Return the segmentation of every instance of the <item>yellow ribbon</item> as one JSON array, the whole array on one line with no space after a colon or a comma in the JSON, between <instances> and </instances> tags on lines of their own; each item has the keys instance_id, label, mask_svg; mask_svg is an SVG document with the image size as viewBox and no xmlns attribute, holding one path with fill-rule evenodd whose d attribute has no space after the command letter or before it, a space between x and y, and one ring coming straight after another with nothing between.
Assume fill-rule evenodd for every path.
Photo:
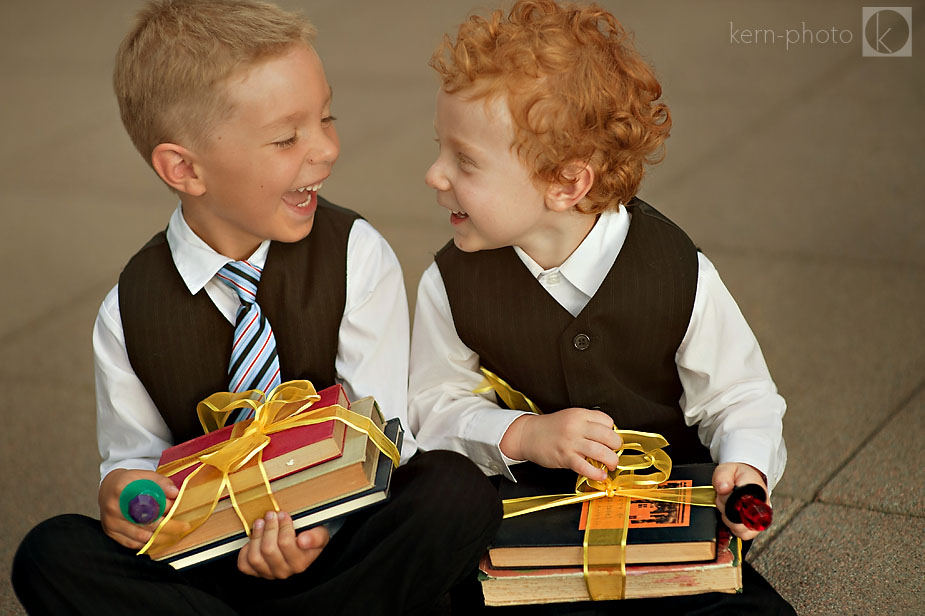
<instances>
[{"instance_id":1,"label":"yellow ribbon","mask_svg":"<svg viewBox=\"0 0 925 616\"><path fill-rule=\"evenodd\" d=\"M715 506L715 491L712 486L699 486L687 488L658 488L659 484L669 479L672 463L663 448L669 443L659 434L628 430L615 430L624 442L616 452L620 456L617 468L608 472L607 479L600 481L579 475L574 493L507 499L503 501L505 519L555 507L590 501L590 509L583 539L583 570L590 597L595 600L623 599L625 595L625 551L631 498L704 506ZM622 500L617 504L623 520L613 528L594 528L590 521L595 518L595 510L604 498ZM619 563L609 563L599 555L604 547L619 545ZM655 468L653 473L640 475L635 472ZM620 576L614 570L618 564L620 569ZM592 461L601 468L606 468L602 464ZM626 451L637 451L628 455Z\"/></svg>"},{"instance_id":2,"label":"yellow ribbon","mask_svg":"<svg viewBox=\"0 0 925 616\"><path fill-rule=\"evenodd\" d=\"M256 411L253 419L236 424L229 439L194 455L158 467L158 473L170 476L195 464L201 464L184 479L175 502L147 543L137 554L144 554L155 544L164 527L177 511L184 496L193 487L204 486L214 482L216 487L208 512L192 521L190 529L181 535L174 535L157 543L159 548L169 547L200 526L210 517L226 489L236 512L248 537L254 521L271 509L279 512L279 506L273 494L262 460L262 451L269 443L271 434L293 428L335 420L369 436L378 449L387 455L397 468L400 458L398 449L371 420L337 405L308 410L320 398L311 383L305 380L283 382L266 395L260 389L238 393L220 392L208 397L197 405L197 412L206 433L221 428L232 411L246 407ZM246 512L242 510L235 495L234 474L254 458L261 473L263 490Z\"/></svg>"},{"instance_id":3,"label":"yellow ribbon","mask_svg":"<svg viewBox=\"0 0 925 616\"><path fill-rule=\"evenodd\" d=\"M663 448L669 444L660 434L613 428L622 440L622 446L616 452L619 457L617 469L609 471L605 480L601 481L578 475L574 493L516 498L503 500L504 519L556 507L589 501L589 512L583 540L583 572L591 600L625 599L625 551L629 520L630 499L639 499L714 507L716 495L713 486L697 486L686 488L658 488L659 484L669 479L673 462ZM497 376L482 368L491 388L513 409L540 412L528 398L515 390ZM603 498L620 500L612 504L621 507L621 520L616 528L593 528L591 520L595 518L595 510ZM608 546L620 546L618 563L610 563L598 553ZM607 469L602 463L589 459L591 463L602 469ZM653 468L652 473L636 474ZM517 407L508 400L518 402ZM619 564L619 576L615 571Z\"/></svg>"},{"instance_id":4,"label":"yellow ribbon","mask_svg":"<svg viewBox=\"0 0 925 616\"><path fill-rule=\"evenodd\" d=\"M494 390L510 409L527 411L542 415L542 411L528 398L520 392L514 389L505 381L491 371L481 366L480 370L483 375L483 380L480 384L473 392L478 394L485 393Z\"/></svg>"}]
</instances>

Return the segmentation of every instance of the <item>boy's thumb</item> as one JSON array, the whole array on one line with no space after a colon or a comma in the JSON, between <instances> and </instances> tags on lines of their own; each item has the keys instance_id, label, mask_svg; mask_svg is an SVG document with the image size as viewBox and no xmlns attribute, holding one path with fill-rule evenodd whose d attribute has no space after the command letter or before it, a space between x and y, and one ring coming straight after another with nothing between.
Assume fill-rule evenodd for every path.
<instances>
[{"instance_id":1,"label":"boy's thumb","mask_svg":"<svg viewBox=\"0 0 925 616\"><path fill-rule=\"evenodd\" d=\"M735 464L719 464L716 468L713 475L713 485L718 494L724 495L729 493L734 489L735 471Z\"/></svg>"},{"instance_id":2,"label":"boy's thumb","mask_svg":"<svg viewBox=\"0 0 925 616\"><path fill-rule=\"evenodd\" d=\"M158 476L156 481L163 490L167 499L174 499L179 495L179 490L170 478L159 475Z\"/></svg>"}]
</instances>

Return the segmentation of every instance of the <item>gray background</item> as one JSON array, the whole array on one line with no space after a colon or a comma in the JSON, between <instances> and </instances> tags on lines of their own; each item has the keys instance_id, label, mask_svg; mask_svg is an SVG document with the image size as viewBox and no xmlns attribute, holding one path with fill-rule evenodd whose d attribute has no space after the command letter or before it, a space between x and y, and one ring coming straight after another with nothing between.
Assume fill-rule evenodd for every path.
<instances>
[{"instance_id":1,"label":"gray background","mask_svg":"<svg viewBox=\"0 0 925 616\"><path fill-rule=\"evenodd\" d=\"M922 181L924 50L906 58L862 58L862 2L604 2L636 34L639 48L656 67L675 121L665 160L648 175L639 194L682 225L715 263L755 331L789 409L784 425L790 465L775 494L776 522L748 557L802 614L911 614L923 612L923 444L925 432L925 217ZM3 75L0 123L0 251L9 275L0 298L0 388L8 395L2 409L0 503L0 613L22 614L7 581L11 557L23 533L45 517L71 510L95 515L98 478L90 333L99 303L132 253L166 222L176 202L137 155L120 125L110 83L113 53L139 3L96 0L17 2L0 4L0 66ZM436 77L425 64L439 37L480 5L467 0L319 1L282 3L301 8L319 27L318 47L334 90L343 154L323 193L333 201L361 211L388 237L402 262L412 310L417 279L452 231L422 178L435 152L432 123ZM914 3L912 39L922 49L922 2ZM818 30L832 30L850 43L817 41ZM758 30L762 42L746 44L741 32ZM787 29L800 42L786 46ZM783 36L772 43L765 30Z\"/></svg>"}]
</instances>

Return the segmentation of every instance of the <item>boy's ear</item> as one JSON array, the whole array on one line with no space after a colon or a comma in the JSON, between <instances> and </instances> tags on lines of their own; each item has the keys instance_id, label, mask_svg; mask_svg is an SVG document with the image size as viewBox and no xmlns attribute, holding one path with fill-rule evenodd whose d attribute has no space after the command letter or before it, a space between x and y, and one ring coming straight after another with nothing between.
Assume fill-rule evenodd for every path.
<instances>
[{"instance_id":1,"label":"boy's ear","mask_svg":"<svg viewBox=\"0 0 925 616\"><path fill-rule=\"evenodd\" d=\"M193 152L179 145L168 143L160 143L153 151L151 157L153 167L162 180L172 188L180 192L194 196L199 196L205 193L205 184L195 165Z\"/></svg>"},{"instance_id":2,"label":"boy's ear","mask_svg":"<svg viewBox=\"0 0 925 616\"><path fill-rule=\"evenodd\" d=\"M595 179L594 171L588 163L576 161L567 165L564 175L566 179L566 183L553 183L548 186L545 196L547 207L555 211L567 211L574 207L585 197L592 187Z\"/></svg>"}]
</instances>

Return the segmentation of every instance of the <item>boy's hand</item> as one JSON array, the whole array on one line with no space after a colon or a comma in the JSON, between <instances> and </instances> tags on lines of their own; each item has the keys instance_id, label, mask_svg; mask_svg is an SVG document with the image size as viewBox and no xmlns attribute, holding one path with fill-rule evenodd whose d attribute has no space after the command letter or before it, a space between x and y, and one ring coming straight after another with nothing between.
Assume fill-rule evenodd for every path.
<instances>
[{"instance_id":1,"label":"boy's hand","mask_svg":"<svg viewBox=\"0 0 925 616\"><path fill-rule=\"evenodd\" d=\"M285 579L303 571L316 560L330 539L328 530L321 526L309 529L296 536L291 517L284 512L277 513L269 511L264 518L256 520L250 540L240 551L238 557L238 567L241 572L249 575L266 579Z\"/></svg>"},{"instance_id":2,"label":"boy's hand","mask_svg":"<svg viewBox=\"0 0 925 616\"><path fill-rule=\"evenodd\" d=\"M724 463L717 466L713 475L713 485L717 494L716 505L722 516L723 522L736 536L744 540L750 540L757 536L760 531L751 530L742 524L732 524L725 515L726 502L734 487L753 483L759 485L767 491L767 485L763 474L750 465L742 463Z\"/></svg>"},{"instance_id":3,"label":"boy's hand","mask_svg":"<svg viewBox=\"0 0 925 616\"><path fill-rule=\"evenodd\" d=\"M615 470L619 459L615 452L623 443L613 428L613 419L608 415L600 411L581 408L569 408L547 415L523 415L514 421L506 432L500 444L503 453L510 458L522 460L526 459L548 468L568 468L593 480L605 480L607 475L606 471L590 464L587 457L605 464L609 470Z\"/></svg>"},{"instance_id":4,"label":"boy's hand","mask_svg":"<svg viewBox=\"0 0 925 616\"><path fill-rule=\"evenodd\" d=\"M179 491L170 479L152 471L116 469L106 475L100 486L98 497L101 524L105 533L124 547L137 550L145 545L160 522L161 517L145 526L136 524L124 517L119 506L119 500L122 490L131 482L138 479L148 479L157 483L164 491L167 501L165 513L170 510ZM162 533L180 535L189 529L188 523L172 520L163 528Z\"/></svg>"}]
</instances>

